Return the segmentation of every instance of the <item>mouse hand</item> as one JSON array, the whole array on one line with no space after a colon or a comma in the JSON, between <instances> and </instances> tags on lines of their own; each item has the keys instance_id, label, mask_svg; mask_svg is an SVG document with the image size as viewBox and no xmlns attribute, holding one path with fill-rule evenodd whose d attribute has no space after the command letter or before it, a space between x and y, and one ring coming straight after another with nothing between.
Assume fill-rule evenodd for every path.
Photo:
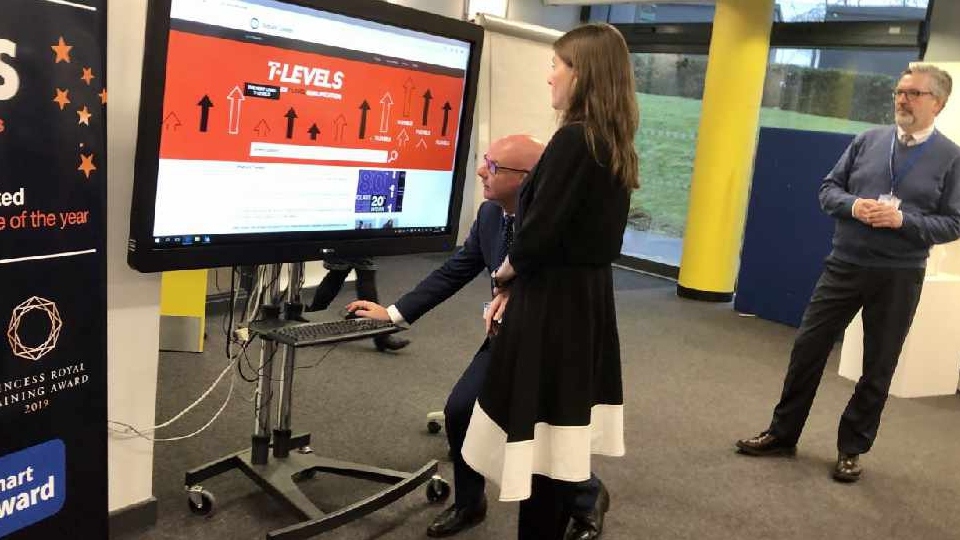
<instances>
[{"instance_id":1,"label":"mouse hand","mask_svg":"<svg viewBox=\"0 0 960 540\"><path fill-rule=\"evenodd\" d=\"M346 307L348 314L346 318L362 317L385 321L392 321L386 308L376 303L362 300L358 300L350 303Z\"/></svg>"}]
</instances>

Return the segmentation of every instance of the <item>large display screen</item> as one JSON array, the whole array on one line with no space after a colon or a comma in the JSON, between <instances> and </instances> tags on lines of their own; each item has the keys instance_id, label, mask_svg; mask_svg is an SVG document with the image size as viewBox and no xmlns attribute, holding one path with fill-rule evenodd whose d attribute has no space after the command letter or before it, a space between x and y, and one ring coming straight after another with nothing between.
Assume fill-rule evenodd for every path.
<instances>
[{"instance_id":1,"label":"large display screen","mask_svg":"<svg viewBox=\"0 0 960 540\"><path fill-rule=\"evenodd\" d=\"M129 258L132 267L146 271L316 259L337 255L375 255L451 249L456 237L470 136L482 31L473 25L377 1L159 0L150 2Z\"/></svg>"}]
</instances>

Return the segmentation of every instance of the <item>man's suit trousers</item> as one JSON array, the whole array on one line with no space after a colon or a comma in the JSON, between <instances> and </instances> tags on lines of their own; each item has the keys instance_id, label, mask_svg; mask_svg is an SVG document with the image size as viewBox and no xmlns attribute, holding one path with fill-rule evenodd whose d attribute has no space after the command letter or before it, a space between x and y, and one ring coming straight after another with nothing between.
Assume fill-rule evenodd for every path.
<instances>
[{"instance_id":1,"label":"man's suit trousers","mask_svg":"<svg viewBox=\"0 0 960 540\"><path fill-rule=\"evenodd\" d=\"M786 442L795 444L801 435L831 350L858 311L863 310L864 341L863 372L841 418L838 431L838 451L849 454L860 454L869 451L876 437L882 412L897 363L919 301L925 272L923 268L867 268L829 258L813 293L794 344L780 401L775 409L769 433Z\"/></svg>"}]
</instances>

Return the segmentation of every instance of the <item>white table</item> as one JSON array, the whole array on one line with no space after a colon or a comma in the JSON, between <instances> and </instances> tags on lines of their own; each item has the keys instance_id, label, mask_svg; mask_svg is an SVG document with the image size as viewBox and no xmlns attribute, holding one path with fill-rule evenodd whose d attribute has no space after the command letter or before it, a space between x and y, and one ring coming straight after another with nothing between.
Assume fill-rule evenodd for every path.
<instances>
[{"instance_id":1,"label":"white table","mask_svg":"<svg viewBox=\"0 0 960 540\"><path fill-rule=\"evenodd\" d=\"M960 378L960 274L939 273L926 276L920 302L909 334L906 339L890 389L890 395L898 397L917 397L955 394ZM839 375L855 381L862 375L863 329L861 315L859 312L845 332L841 354Z\"/></svg>"}]
</instances>

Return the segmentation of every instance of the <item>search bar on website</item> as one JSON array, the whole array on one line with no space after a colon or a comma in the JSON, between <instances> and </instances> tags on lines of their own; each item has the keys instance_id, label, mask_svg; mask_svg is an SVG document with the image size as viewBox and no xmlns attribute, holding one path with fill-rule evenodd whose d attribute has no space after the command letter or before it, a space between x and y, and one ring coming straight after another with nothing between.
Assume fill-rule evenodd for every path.
<instances>
[{"instance_id":1,"label":"search bar on website","mask_svg":"<svg viewBox=\"0 0 960 540\"><path fill-rule=\"evenodd\" d=\"M294 145L255 142L250 144L250 157L259 157L324 161L347 161L369 163L388 163L390 156L387 150L383 150Z\"/></svg>"}]
</instances>

